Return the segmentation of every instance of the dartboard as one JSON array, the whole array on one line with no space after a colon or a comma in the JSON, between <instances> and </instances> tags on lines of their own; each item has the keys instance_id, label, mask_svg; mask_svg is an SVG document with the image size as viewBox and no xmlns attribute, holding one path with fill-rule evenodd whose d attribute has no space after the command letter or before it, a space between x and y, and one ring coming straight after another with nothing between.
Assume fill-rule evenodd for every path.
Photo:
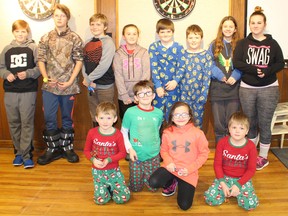
<instances>
[{"instance_id":1,"label":"dartboard","mask_svg":"<svg viewBox=\"0 0 288 216\"><path fill-rule=\"evenodd\" d=\"M154 5L159 14L164 17L170 19L175 20L183 18L187 16L192 11L195 6L196 2L196 0L153 0Z\"/></svg>"},{"instance_id":2,"label":"dartboard","mask_svg":"<svg viewBox=\"0 0 288 216\"><path fill-rule=\"evenodd\" d=\"M43 19L44 19L48 17L53 13L53 9L56 3L59 3L59 0L18 0L20 6L22 11L24 12L24 14L33 19L38 19L36 20Z\"/></svg>"}]
</instances>

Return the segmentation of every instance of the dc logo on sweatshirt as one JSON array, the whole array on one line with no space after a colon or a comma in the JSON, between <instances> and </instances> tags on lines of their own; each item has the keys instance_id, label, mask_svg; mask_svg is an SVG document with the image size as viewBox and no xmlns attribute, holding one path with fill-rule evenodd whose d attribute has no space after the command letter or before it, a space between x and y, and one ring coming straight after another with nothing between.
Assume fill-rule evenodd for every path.
<instances>
[{"instance_id":1,"label":"dc logo on sweatshirt","mask_svg":"<svg viewBox=\"0 0 288 216\"><path fill-rule=\"evenodd\" d=\"M11 61L10 68L25 67L27 67L27 53L22 53L24 54L12 55L11 56Z\"/></svg>"}]
</instances>

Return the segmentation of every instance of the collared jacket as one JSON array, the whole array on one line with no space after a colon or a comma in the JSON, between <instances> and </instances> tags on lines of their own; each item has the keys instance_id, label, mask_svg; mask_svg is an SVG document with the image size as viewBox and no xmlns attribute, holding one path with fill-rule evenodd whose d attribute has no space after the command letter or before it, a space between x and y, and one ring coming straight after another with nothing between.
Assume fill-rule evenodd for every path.
<instances>
[{"instance_id":1,"label":"collared jacket","mask_svg":"<svg viewBox=\"0 0 288 216\"><path fill-rule=\"evenodd\" d=\"M48 78L55 80L59 82L65 82L69 81L76 63L76 61L83 61L83 42L81 38L74 32L68 27L65 32L58 33L55 29L41 37L38 47L38 61L44 62L46 65L46 69ZM70 86L64 90L57 89L59 88L52 87L45 83L43 83L42 90L50 92L57 95L70 95L80 93L80 89L78 85L78 79L76 78L71 86Z\"/></svg>"}]
</instances>

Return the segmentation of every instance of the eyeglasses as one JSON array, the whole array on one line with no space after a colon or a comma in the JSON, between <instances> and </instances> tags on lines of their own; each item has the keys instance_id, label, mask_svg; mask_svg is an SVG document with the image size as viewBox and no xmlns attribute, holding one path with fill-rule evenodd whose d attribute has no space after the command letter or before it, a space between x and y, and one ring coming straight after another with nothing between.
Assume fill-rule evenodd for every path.
<instances>
[{"instance_id":1,"label":"eyeglasses","mask_svg":"<svg viewBox=\"0 0 288 216\"><path fill-rule=\"evenodd\" d=\"M189 113L176 113L174 114L173 115L173 116L175 119L186 118L190 117Z\"/></svg>"},{"instance_id":2,"label":"eyeglasses","mask_svg":"<svg viewBox=\"0 0 288 216\"><path fill-rule=\"evenodd\" d=\"M151 91L147 91L149 92L141 92L136 95L140 98L144 98L145 94L148 98L149 97L153 95L153 92Z\"/></svg>"}]
</instances>

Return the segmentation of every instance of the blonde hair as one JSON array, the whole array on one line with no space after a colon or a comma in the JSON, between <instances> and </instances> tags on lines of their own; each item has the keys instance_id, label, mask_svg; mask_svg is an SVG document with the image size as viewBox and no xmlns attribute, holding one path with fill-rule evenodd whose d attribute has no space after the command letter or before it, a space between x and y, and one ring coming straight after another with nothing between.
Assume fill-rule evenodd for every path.
<instances>
[{"instance_id":1,"label":"blonde hair","mask_svg":"<svg viewBox=\"0 0 288 216\"><path fill-rule=\"evenodd\" d=\"M28 34L29 32L30 34L30 29L29 25L26 21L22 20L17 20L13 22L12 27L12 32L14 32L16 30L21 29L21 28L26 30Z\"/></svg>"},{"instance_id":2,"label":"blonde hair","mask_svg":"<svg viewBox=\"0 0 288 216\"><path fill-rule=\"evenodd\" d=\"M97 105L96 110L96 114L95 112L96 117L101 113L108 114L112 114L115 118L117 115L117 109L115 104L111 102L105 101L107 102L101 102L101 103Z\"/></svg>"},{"instance_id":3,"label":"blonde hair","mask_svg":"<svg viewBox=\"0 0 288 216\"><path fill-rule=\"evenodd\" d=\"M174 25L174 24L171 20L164 18L159 20L158 21L156 25L156 32L159 33L161 29L162 30L168 30L166 29L172 30L173 34L175 30Z\"/></svg>"},{"instance_id":4,"label":"blonde hair","mask_svg":"<svg viewBox=\"0 0 288 216\"><path fill-rule=\"evenodd\" d=\"M203 38L203 31L199 25L197 25L193 24L195 25L190 25L186 30L186 38L188 38L188 36L191 32L192 33L202 36L200 37Z\"/></svg>"},{"instance_id":5,"label":"blonde hair","mask_svg":"<svg viewBox=\"0 0 288 216\"><path fill-rule=\"evenodd\" d=\"M106 33L106 31L108 27L108 19L104 14L98 13L93 15L92 15L89 20L89 25L93 22L95 22L99 20L104 26L105 27L106 27L104 30L105 35Z\"/></svg>"},{"instance_id":6,"label":"blonde hair","mask_svg":"<svg viewBox=\"0 0 288 216\"><path fill-rule=\"evenodd\" d=\"M250 126L248 118L243 112L236 112L232 114L230 118L228 123L228 127L230 127L232 124L233 123L241 124L242 125L248 129L249 131L249 126Z\"/></svg>"}]
</instances>

